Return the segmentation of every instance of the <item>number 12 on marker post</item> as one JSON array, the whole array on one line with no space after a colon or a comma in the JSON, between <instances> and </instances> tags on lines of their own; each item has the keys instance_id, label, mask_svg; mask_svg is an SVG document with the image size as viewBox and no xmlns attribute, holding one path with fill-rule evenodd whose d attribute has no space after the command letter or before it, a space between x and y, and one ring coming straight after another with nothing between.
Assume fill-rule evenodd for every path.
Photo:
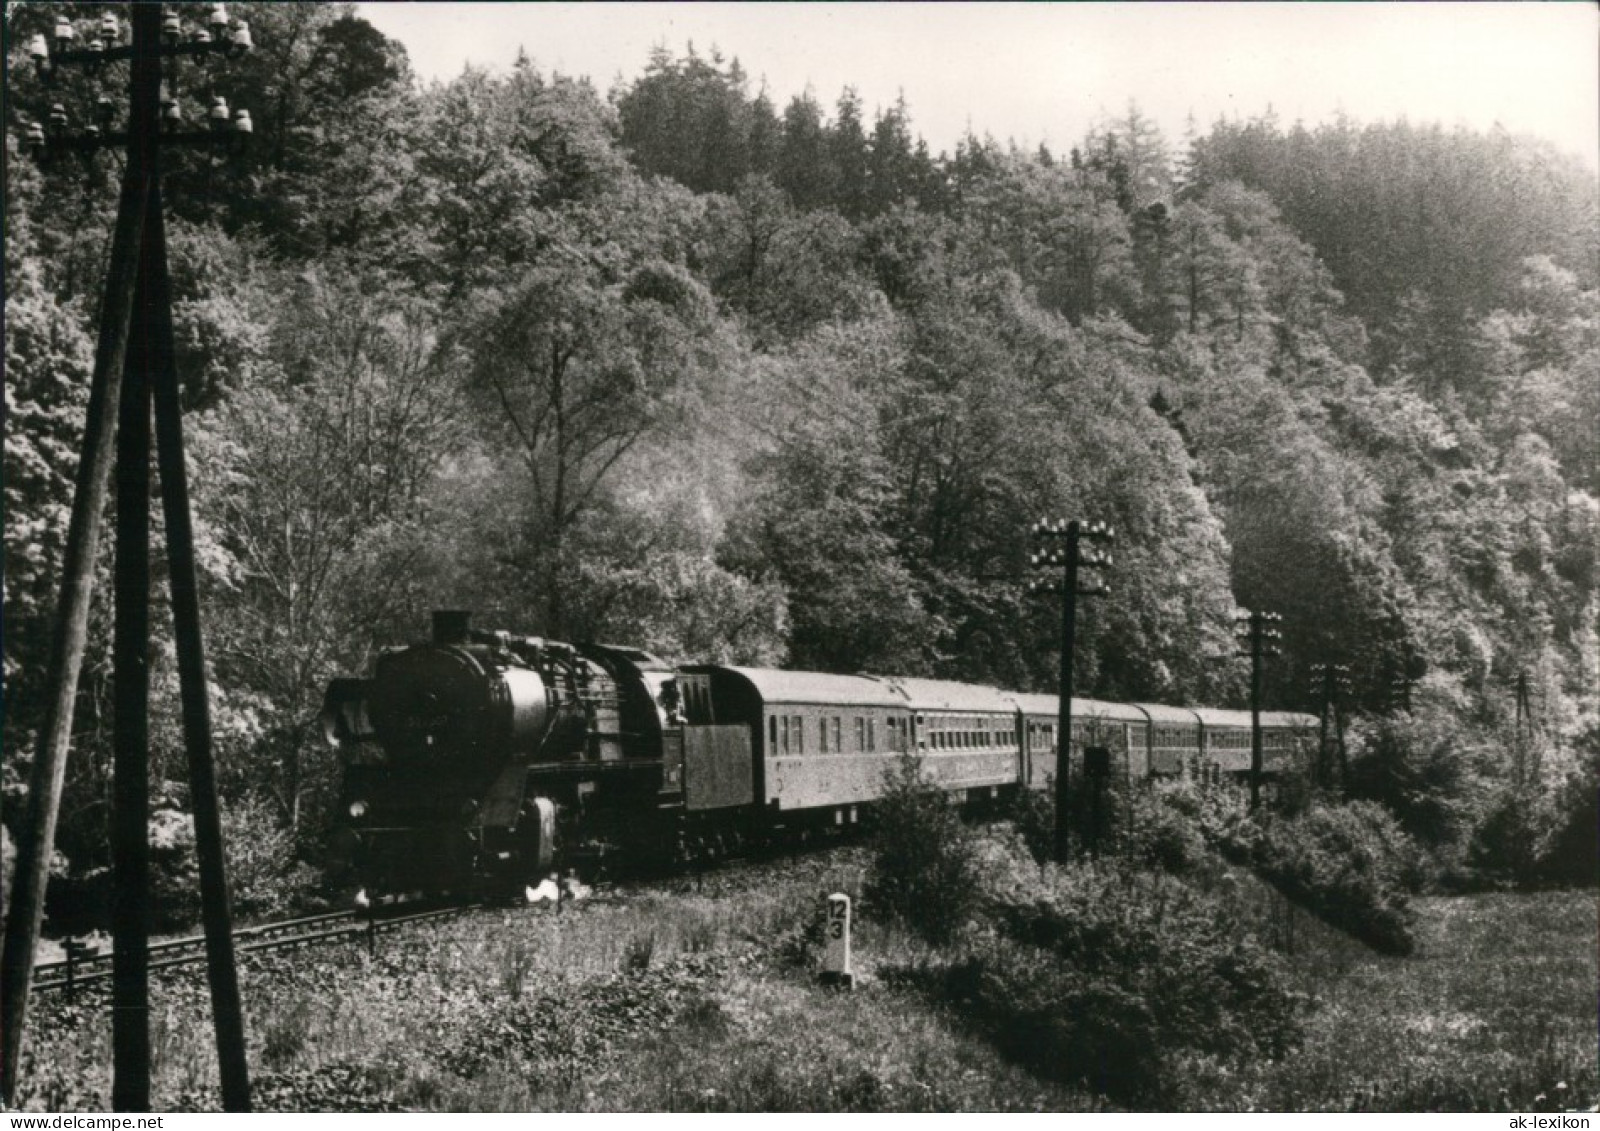
<instances>
[{"instance_id":1,"label":"number 12 on marker post","mask_svg":"<svg viewBox=\"0 0 1600 1131\"><path fill-rule=\"evenodd\" d=\"M853 981L853 972L851 966L851 900L846 894L836 893L828 897L824 960L823 965L825 977L847 983Z\"/></svg>"}]
</instances>

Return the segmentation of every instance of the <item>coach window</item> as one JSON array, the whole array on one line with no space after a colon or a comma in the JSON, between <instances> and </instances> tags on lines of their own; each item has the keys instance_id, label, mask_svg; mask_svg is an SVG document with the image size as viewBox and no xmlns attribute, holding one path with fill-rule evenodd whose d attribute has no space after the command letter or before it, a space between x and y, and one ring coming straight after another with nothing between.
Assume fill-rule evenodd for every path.
<instances>
[{"instance_id":1,"label":"coach window","mask_svg":"<svg viewBox=\"0 0 1600 1131\"><path fill-rule=\"evenodd\" d=\"M875 752L876 748L876 718L869 718L867 721L867 750Z\"/></svg>"},{"instance_id":2,"label":"coach window","mask_svg":"<svg viewBox=\"0 0 1600 1131\"><path fill-rule=\"evenodd\" d=\"M804 736L804 723L803 716L797 716L793 718L794 743L795 753L805 753Z\"/></svg>"},{"instance_id":3,"label":"coach window","mask_svg":"<svg viewBox=\"0 0 1600 1131\"><path fill-rule=\"evenodd\" d=\"M788 715L781 718L781 751L786 754L789 750L790 738L790 723Z\"/></svg>"},{"instance_id":4,"label":"coach window","mask_svg":"<svg viewBox=\"0 0 1600 1131\"><path fill-rule=\"evenodd\" d=\"M842 717L836 716L832 719L833 741L833 747L836 752L843 752L842 731Z\"/></svg>"},{"instance_id":5,"label":"coach window","mask_svg":"<svg viewBox=\"0 0 1600 1131\"><path fill-rule=\"evenodd\" d=\"M774 715L769 717L769 748L774 754L777 750L778 736L778 717Z\"/></svg>"}]
</instances>

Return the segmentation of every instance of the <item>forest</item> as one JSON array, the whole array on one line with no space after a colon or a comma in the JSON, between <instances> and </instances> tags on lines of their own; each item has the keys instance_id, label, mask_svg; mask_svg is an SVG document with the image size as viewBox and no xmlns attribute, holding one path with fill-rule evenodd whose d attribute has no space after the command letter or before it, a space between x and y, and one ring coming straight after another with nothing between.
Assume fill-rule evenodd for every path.
<instances>
[{"instance_id":1,"label":"forest","mask_svg":"<svg viewBox=\"0 0 1600 1131\"><path fill-rule=\"evenodd\" d=\"M1032 691L1055 690L1059 609L1027 591L1030 524L1043 517L1107 521L1118 531L1110 593L1080 616L1078 692L1109 700L1243 706L1248 679L1231 634L1241 607L1282 614L1283 654L1266 669L1266 707L1319 711L1313 664L1349 664L1347 795L1382 803L1429 854L1438 883L1485 886L1592 875L1600 720L1600 208L1594 171L1536 138L1413 122L1222 120L1169 139L1133 104L1061 153L968 135L950 152L931 153L905 103L869 108L853 90L778 100L719 51L658 49L609 89L519 62L428 85L351 4L248 5L256 51L211 82L256 122L245 153L169 152L165 188L215 727L236 904L244 913L278 911L314 886L338 768L317 723L328 679L365 672L379 649L423 636L431 608L473 609L478 624L565 640L625 642L672 659L945 677ZM9 869L36 737L118 183L117 159L33 161L19 152L19 123L57 101L86 122L105 77L45 89L21 47L60 5L7 5L4 538L5 854ZM106 538L58 840L59 876L82 881L108 865L111 539ZM166 586L157 573L152 751L157 807L151 831L172 916L196 897Z\"/></svg>"}]
</instances>

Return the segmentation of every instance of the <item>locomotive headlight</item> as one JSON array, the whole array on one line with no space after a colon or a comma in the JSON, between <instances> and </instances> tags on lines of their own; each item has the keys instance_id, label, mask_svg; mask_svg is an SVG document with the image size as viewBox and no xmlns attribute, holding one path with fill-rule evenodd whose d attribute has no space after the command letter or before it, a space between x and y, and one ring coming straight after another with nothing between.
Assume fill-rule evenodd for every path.
<instances>
[{"instance_id":1,"label":"locomotive headlight","mask_svg":"<svg viewBox=\"0 0 1600 1131\"><path fill-rule=\"evenodd\" d=\"M364 800L359 799L352 802L348 809L349 816L354 820L360 820L366 815L368 807Z\"/></svg>"}]
</instances>

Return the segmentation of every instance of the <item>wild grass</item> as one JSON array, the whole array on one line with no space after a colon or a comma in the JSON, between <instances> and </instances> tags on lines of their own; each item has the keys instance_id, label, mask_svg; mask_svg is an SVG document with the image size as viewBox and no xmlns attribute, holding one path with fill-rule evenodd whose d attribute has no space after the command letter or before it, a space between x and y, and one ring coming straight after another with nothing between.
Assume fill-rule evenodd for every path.
<instances>
[{"instance_id":1,"label":"wild grass","mask_svg":"<svg viewBox=\"0 0 1600 1131\"><path fill-rule=\"evenodd\" d=\"M1105 1103L1013 1064L970 1022L882 972L936 968L949 952L879 919L862 893L866 854L849 850L674 886L627 889L577 906L496 909L386 937L373 957L360 944L246 958L241 965L256 1102L261 1110L1087 1110ZM1188 878L1230 898L1283 953L1297 988L1314 998L1300 1047L1279 1060L1226 1071L1199 1057L1183 1063L1195 1108L1318 1110L1515 1109L1590 1106L1600 1095L1595 1079L1596 903L1593 891L1418 899L1418 953L1407 959L1381 957L1302 912L1247 874L1214 868ZM109 1000L102 989L70 1001L53 994L34 1001L20 1100L31 1109L105 1110L111 1096ZM160 975L153 986L154 1097L158 1109L219 1107L209 1001L201 969ZM822 899L836 889L856 898L858 990L845 994L820 987L814 975Z\"/></svg>"},{"instance_id":2,"label":"wild grass","mask_svg":"<svg viewBox=\"0 0 1600 1131\"><path fill-rule=\"evenodd\" d=\"M1595 1032L1597 905L1592 890L1425 898L1417 901L1418 953L1404 960L1351 949L1347 939L1311 942L1292 959L1302 986L1313 995L1314 1006L1301 1049L1276 1064L1257 1064L1239 1077L1214 1081L1207 1107L1235 1110L1518 1111L1590 1108L1600 1099Z\"/></svg>"}]
</instances>

